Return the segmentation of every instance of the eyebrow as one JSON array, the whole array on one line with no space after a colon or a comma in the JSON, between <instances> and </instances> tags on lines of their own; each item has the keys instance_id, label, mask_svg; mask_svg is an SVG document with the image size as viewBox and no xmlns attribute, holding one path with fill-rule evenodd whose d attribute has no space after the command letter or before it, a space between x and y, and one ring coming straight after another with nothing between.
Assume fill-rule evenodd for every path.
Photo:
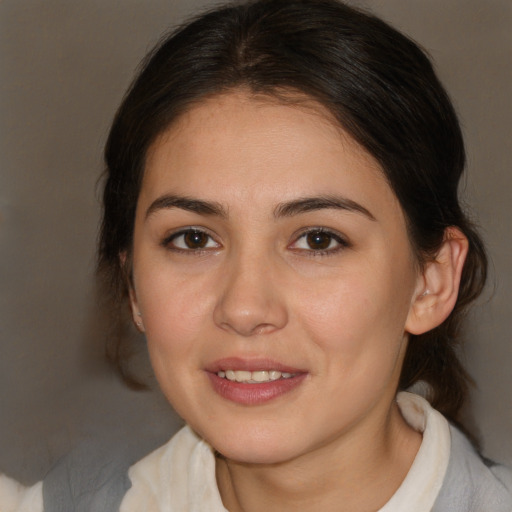
<instances>
[{"instance_id":1,"label":"eyebrow","mask_svg":"<svg viewBox=\"0 0 512 512\"><path fill-rule=\"evenodd\" d=\"M183 196L171 195L163 195L152 202L152 203L146 211L146 219L158 211L177 208L207 216L217 216L225 218L227 217L227 212L220 203L206 201Z\"/></svg>"},{"instance_id":2,"label":"eyebrow","mask_svg":"<svg viewBox=\"0 0 512 512\"><path fill-rule=\"evenodd\" d=\"M280 204L274 209L274 217L288 217L313 211L325 209L335 209L358 213L365 216L372 221L376 221L374 215L366 208L360 204L350 199L338 196L326 195L327 196L309 197L301 198Z\"/></svg>"},{"instance_id":3,"label":"eyebrow","mask_svg":"<svg viewBox=\"0 0 512 512\"><path fill-rule=\"evenodd\" d=\"M328 196L306 197L279 204L274 210L274 217L278 218L283 217L288 217L314 211L325 209L337 209L362 214L372 221L376 220L372 213L367 209L358 203L350 199L338 196L326 195ZM228 217L227 211L220 203L202 200L183 196L171 195L163 195L152 202L146 212L146 218L161 210L177 208L207 216L218 216L224 218Z\"/></svg>"}]
</instances>

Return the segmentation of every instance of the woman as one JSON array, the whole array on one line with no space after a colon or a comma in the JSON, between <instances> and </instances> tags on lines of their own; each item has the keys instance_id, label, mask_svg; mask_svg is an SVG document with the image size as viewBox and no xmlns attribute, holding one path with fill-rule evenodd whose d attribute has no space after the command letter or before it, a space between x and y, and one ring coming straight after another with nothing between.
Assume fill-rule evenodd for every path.
<instances>
[{"instance_id":1,"label":"woman","mask_svg":"<svg viewBox=\"0 0 512 512\"><path fill-rule=\"evenodd\" d=\"M117 468L93 494L77 493L91 510L162 510L255 511L262 510L411 511L512 511L510 471L482 460L455 426L466 395L467 377L454 351L464 310L479 295L486 278L486 259L482 242L460 208L456 191L464 166L464 147L456 115L427 58L414 43L379 20L332 0L262 0L217 9L196 19L166 39L150 57L122 103L112 127L105 151L107 170L98 265L119 305L128 299L135 324L146 337L154 372L166 397L188 425L167 444L129 468L128 476ZM53 510L63 483L44 482L45 510ZM41 511L41 484L22 496ZM414 385L425 386L428 400L404 391Z\"/></svg>"}]
</instances>

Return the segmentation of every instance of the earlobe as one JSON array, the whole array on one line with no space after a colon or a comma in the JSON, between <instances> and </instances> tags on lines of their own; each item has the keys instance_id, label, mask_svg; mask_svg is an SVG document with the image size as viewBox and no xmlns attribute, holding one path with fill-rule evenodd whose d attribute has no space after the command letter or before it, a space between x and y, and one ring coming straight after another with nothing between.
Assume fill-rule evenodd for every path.
<instances>
[{"instance_id":1,"label":"earlobe","mask_svg":"<svg viewBox=\"0 0 512 512\"><path fill-rule=\"evenodd\" d=\"M419 278L418 285L414 295L405 328L408 333L417 335L422 334L440 325L450 314L456 304L462 272L468 249L468 241L464 234L456 227L449 227L445 231L443 244L433 260L426 263L422 274Z\"/></svg>"},{"instance_id":2,"label":"earlobe","mask_svg":"<svg viewBox=\"0 0 512 512\"><path fill-rule=\"evenodd\" d=\"M145 330L142 319L142 315L138 310L137 312L133 312L133 316L135 324L140 332L145 332Z\"/></svg>"},{"instance_id":3,"label":"earlobe","mask_svg":"<svg viewBox=\"0 0 512 512\"><path fill-rule=\"evenodd\" d=\"M135 325L140 332L145 332L141 311L140 311L136 297L135 291L132 285L130 283L129 288L130 305L132 313L132 318Z\"/></svg>"},{"instance_id":4,"label":"earlobe","mask_svg":"<svg viewBox=\"0 0 512 512\"><path fill-rule=\"evenodd\" d=\"M132 313L132 318L135 325L137 329L141 332L145 332L145 330L142 318L142 314L140 311L135 291L132 280L127 276L130 276L130 272L125 271L127 285L129 294L130 306ZM119 256L122 268L126 270L126 265L128 265L128 258L127 253L123 251Z\"/></svg>"}]
</instances>

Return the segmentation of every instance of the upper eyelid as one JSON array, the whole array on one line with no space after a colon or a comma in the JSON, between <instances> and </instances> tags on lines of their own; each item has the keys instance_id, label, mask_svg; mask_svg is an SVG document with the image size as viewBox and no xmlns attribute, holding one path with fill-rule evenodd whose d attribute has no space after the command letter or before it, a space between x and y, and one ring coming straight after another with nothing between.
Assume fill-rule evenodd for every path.
<instances>
[{"instance_id":1,"label":"upper eyelid","mask_svg":"<svg viewBox=\"0 0 512 512\"><path fill-rule=\"evenodd\" d=\"M198 226L187 226L181 227L176 229L167 234L162 238L161 245L165 246L175 239L186 234L188 232L193 231L202 232L208 236L218 244L221 245L219 241L218 242L218 237L213 234L210 230L204 227Z\"/></svg>"},{"instance_id":2,"label":"upper eyelid","mask_svg":"<svg viewBox=\"0 0 512 512\"><path fill-rule=\"evenodd\" d=\"M292 242L287 247L294 252L300 253L312 258L334 256L338 255L341 252L353 247L353 245L346 236L336 230L318 227L319 228L309 228L304 230L294 237ZM332 237L338 245L336 247L323 249L318 249L293 247L293 245L297 244L300 239L312 232L322 232Z\"/></svg>"},{"instance_id":3,"label":"upper eyelid","mask_svg":"<svg viewBox=\"0 0 512 512\"><path fill-rule=\"evenodd\" d=\"M350 244L346 236L337 230L330 228L319 226L313 226L315 227L310 227L299 230L291 237L295 241L308 234L318 232L324 233L331 236L336 239L337 239L346 244Z\"/></svg>"},{"instance_id":4,"label":"upper eyelid","mask_svg":"<svg viewBox=\"0 0 512 512\"><path fill-rule=\"evenodd\" d=\"M201 226L193 225L188 226L183 226L171 230L164 236L167 238L185 233L192 231L202 232L210 236L215 237L211 230L205 227Z\"/></svg>"}]
</instances>

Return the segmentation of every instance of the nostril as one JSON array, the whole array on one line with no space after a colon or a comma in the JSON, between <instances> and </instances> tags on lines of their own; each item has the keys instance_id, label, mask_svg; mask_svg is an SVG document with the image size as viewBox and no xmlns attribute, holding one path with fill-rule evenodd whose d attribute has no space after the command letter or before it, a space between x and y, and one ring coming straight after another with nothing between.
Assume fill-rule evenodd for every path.
<instances>
[{"instance_id":1,"label":"nostril","mask_svg":"<svg viewBox=\"0 0 512 512\"><path fill-rule=\"evenodd\" d=\"M271 332L275 330L275 327L270 324L263 324L259 325L253 330L255 335L259 335L264 334Z\"/></svg>"},{"instance_id":2,"label":"nostril","mask_svg":"<svg viewBox=\"0 0 512 512\"><path fill-rule=\"evenodd\" d=\"M247 317L242 321L232 318L228 321L217 323L223 330L234 332L245 337L261 335L270 333L278 329L278 327L269 323L259 323L252 321Z\"/></svg>"},{"instance_id":3,"label":"nostril","mask_svg":"<svg viewBox=\"0 0 512 512\"><path fill-rule=\"evenodd\" d=\"M246 337L251 336L268 334L283 327L287 321L287 316L285 308L281 304L267 302L262 300L243 305L238 301L223 300L218 303L214 312L214 322L222 329L226 331L230 331Z\"/></svg>"}]
</instances>

